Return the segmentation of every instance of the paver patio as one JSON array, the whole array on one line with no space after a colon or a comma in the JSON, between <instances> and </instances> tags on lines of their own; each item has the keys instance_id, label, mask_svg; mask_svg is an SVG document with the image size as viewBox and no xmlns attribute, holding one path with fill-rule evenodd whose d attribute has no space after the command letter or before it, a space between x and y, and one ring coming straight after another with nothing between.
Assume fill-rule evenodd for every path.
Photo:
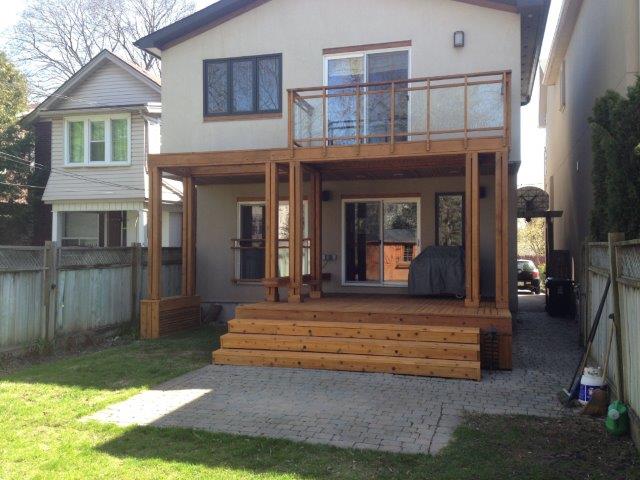
<instances>
[{"instance_id":1,"label":"paver patio","mask_svg":"<svg viewBox=\"0 0 640 480\"><path fill-rule=\"evenodd\" d=\"M465 412L557 416L567 413L557 401L556 394L569 381L580 355L575 321L550 318L544 313L542 296L521 296L521 310L514 323L513 370L509 372L483 372L482 382L380 374L210 365L172 380L94 414L87 419L126 425L145 425L196 428L210 431L279 438L339 446L411 453L436 453L446 445Z\"/></svg>"}]
</instances>

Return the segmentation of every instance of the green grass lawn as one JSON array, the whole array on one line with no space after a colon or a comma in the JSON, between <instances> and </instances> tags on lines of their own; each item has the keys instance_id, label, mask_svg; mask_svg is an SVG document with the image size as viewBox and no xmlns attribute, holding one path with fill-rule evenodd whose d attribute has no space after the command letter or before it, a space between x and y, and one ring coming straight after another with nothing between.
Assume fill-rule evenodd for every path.
<instances>
[{"instance_id":1,"label":"green grass lawn","mask_svg":"<svg viewBox=\"0 0 640 480\"><path fill-rule=\"evenodd\" d=\"M606 436L600 422L582 419L546 420L523 417L473 416L457 430L454 441L438 456L385 454L377 452L347 450L278 440L260 439L180 429L146 427L124 428L79 420L85 416L170 378L207 364L217 339L216 331L207 329L163 340L140 342L32 366L0 378L0 479L63 478L153 479L170 478L255 479L389 479L640 478L638 458L628 440L616 440Z\"/></svg>"}]
</instances>

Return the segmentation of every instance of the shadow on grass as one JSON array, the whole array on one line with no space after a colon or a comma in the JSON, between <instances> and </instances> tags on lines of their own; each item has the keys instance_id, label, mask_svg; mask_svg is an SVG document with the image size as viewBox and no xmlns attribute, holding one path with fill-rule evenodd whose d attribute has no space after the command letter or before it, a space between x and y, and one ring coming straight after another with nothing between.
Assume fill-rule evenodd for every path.
<instances>
[{"instance_id":1,"label":"shadow on grass","mask_svg":"<svg viewBox=\"0 0 640 480\"><path fill-rule=\"evenodd\" d=\"M423 478L418 472L434 471L437 462L433 457L425 455L406 455L359 450L344 449L323 445L314 445L283 440L242 436L175 428L135 427L128 430L117 438L98 447L98 451L120 458L134 458L144 460L161 460L173 463L202 466L206 470L215 468L222 479L226 474L219 474L221 468L228 475L241 471L250 472L260 478L278 478L282 475L293 475L297 478L319 479L332 478L346 479L351 478L396 478L400 479Z\"/></svg>"},{"instance_id":2,"label":"shadow on grass","mask_svg":"<svg viewBox=\"0 0 640 480\"><path fill-rule=\"evenodd\" d=\"M113 347L90 353L84 353L33 365L3 377L0 380L15 382L52 384L102 390L118 390L132 388L148 387L201 367L211 363L211 352L219 346L219 336L225 332L223 327L206 326L199 329L156 340L139 340L126 345Z\"/></svg>"},{"instance_id":3,"label":"shadow on grass","mask_svg":"<svg viewBox=\"0 0 640 480\"><path fill-rule=\"evenodd\" d=\"M276 478L293 475L297 478L318 479L332 478L343 479L511 479L515 478L542 479L574 478L611 479L640 478L640 460L631 440L608 437L600 421L579 417L556 419L516 416L470 415L455 433L452 443L437 456L396 454L373 451L362 451L263 438L256 438L173 428L139 427L129 429L116 438L99 446L98 451L120 458L133 458L141 460L158 460L199 467L204 475L214 468L220 479L242 471L243 477Z\"/></svg>"}]
</instances>

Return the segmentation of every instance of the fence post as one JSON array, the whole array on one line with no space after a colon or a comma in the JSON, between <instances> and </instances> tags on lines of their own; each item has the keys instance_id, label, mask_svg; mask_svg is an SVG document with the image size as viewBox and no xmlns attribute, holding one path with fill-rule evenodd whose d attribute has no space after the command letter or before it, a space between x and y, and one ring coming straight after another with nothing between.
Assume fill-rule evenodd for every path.
<instances>
[{"instance_id":1,"label":"fence post","mask_svg":"<svg viewBox=\"0 0 640 480\"><path fill-rule=\"evenodd\" d=\"M138 308L141 297L140 288L141 290L140 274L142 265L141 250L141 243L134 243L131 247L131 323L134 331L139 333L139 319Z\"/></svg>"},{"instance_id":2,"label":"fence post","mask_svg":"<svg viewBox=\"0 0 640 480\"><path fill-rule=\"evenodd\" d=\"M617 258L615 244L625 239L624 233L609 233L608 237L608 241L612 295L614 315L613 321L615 326L616 342L617 373L618 379L618 397L621 402L625 402L624 372L623 365L623 351L620 312L620 306L618 284Z\"/></svg>"},{"instance_id":3,"label":"fence post","mask_svg":"<svg viewBox=\"0 0 640 480\"><path fill-rule=\"evenodd\" d=\"M44 288L43 292L44 306L44 317L45 337L47 341L53 341L55 338L55 331L56 317L58 272L57 268L58 250L55 242L50 241L46 241L44 248Z\"/></svg>"}]
</instances>

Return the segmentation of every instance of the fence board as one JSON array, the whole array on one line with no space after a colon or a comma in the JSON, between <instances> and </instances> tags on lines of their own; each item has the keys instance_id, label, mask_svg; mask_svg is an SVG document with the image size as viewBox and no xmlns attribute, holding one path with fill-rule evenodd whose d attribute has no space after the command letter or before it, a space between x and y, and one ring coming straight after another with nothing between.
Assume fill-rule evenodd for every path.
<instances>
[{"instance_id":1,"label":"fence board","mask_svg":"<svg viewBox=\"0 0 640 480\"><path fill-rule=\"evenodd\" d=\"M116 248L89 248L67 247L55 249L58 268L53 270L51 282L55 287L55 309L51 308L51 319L55 314L55 335L63 335L121 325L132 325L137 321L139 310L139 301L146 296L147 274L144 264L148 252L143 248L139 257L140 264L133 268L139 276L132 286L132 247ZM43 247L28 247L0 246L0 349L11 349L27 346L45 338L47 316L44 299L45 280L44 251ZM163 250L162 289L164 297L179 295L181 290L181 248L167 248Z\"/></svg>"},{"instance_id":2,"label":"fence board","mask_svg":"<svg viewBox=\"0 0 640 480\"><path fill-rule=\"evenodd\" d=\"M42 321L43 317L43 304L42 289L43 285L42 270L38 271L22 271L0 272L0 349L8 348L29 343L33 343L42 337L43 331Z\"/></svg>"}]
</instances>

